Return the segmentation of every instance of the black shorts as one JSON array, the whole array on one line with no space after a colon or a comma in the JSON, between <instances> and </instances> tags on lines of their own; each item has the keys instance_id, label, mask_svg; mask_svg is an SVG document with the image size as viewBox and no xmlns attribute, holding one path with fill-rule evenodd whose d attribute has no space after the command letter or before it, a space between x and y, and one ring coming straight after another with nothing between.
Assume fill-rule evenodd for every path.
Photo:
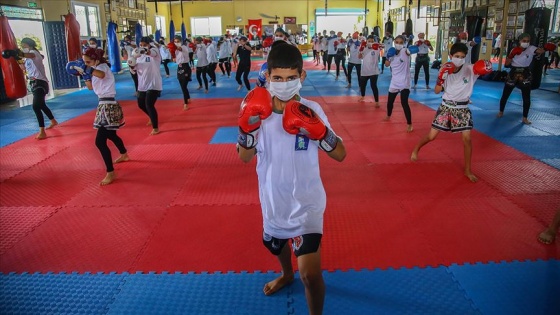
<instances>
[{"instance_id":1,"label":"black shorts","mask_svg":"<svg viewBox=\"0 0 560 315\"><path fill-rule=\"evenodd\" d=\"M292 245L292 249L296 257L303 255L317 252L320 246L322 234L316 233L309 233L311 234L306 234L292 238L291 237ZM279 255L284 247L290 239L279 239L267 234L263 232L263 243L268 250L273 254L277 256Z\"/></svg>"}]
</instances>

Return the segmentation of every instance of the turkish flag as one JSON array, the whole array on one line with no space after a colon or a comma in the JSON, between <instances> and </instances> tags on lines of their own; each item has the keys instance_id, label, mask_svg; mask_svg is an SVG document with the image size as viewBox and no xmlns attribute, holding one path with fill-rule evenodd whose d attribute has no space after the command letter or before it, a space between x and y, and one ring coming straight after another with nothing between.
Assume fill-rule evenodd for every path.
<instances>
[{"instance_id":1,"label":"turkish flag","mask_svg":"<svg viewBox=\"0 0 560 315\"><path fill-rule=\"evenodd\" d=\"M262 19L255 19L253 20L249 19L248 22L248 35L249 39L254 40L260 39L262 35Z\"/></svg>"}]
</instances>

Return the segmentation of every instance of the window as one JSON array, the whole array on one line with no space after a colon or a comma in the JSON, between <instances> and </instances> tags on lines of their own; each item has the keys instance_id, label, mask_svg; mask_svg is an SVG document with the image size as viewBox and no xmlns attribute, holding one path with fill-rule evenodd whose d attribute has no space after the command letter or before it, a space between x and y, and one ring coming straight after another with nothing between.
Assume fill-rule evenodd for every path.
<instances>
[{"instance_id":1,"label":"window","mask_svg":"<svg viewBox=\"0 0 560 315\"><path fill-rule=\"evenodd\" d=\"M193 36L218 36L222 35L221 17L191 17L191 32Z\"/></svg>"},{"instance_id":2,"label":"window","mask_svg":"<svg viewBox=\"0 0 560 315\"><path fill-rule=\"evenodd\" d=\"M80 25L80 37L101 37L99 10L97 5L73 2L73 8L77 21Z\"/></svg>"},{"instance_id":3,"label":"window","mask_svg":"<svg viewBox=\"0 0 560 315\"><path fill-rule=\"evenodd\" d=\"M160 30L162 36L167 38L168 35L166 30L166 26L165 17L161 16L155 16L155 26L156 30ZM170 40L172 40L171 38Z\"/></svg>"}]
</instances>

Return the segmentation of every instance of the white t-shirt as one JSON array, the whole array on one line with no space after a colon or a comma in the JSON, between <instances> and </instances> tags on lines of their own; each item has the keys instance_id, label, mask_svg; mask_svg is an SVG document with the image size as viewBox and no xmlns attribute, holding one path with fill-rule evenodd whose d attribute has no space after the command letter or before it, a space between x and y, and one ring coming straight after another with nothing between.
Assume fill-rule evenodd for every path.
<instances>
[{"instance_id":1,"label":"white t-shirt","mask_svg":"<svg viewBox=\"0 0 560 315\"><path fill-rule=\"evenodd\" d=\"M393 47L393 38L391 37L384 37L383 41L382 42L384 46L384 49L387 50L392 47Z\"/></svg>"},{"instance_id":2,"label":"white t-shirt","mask_svg":"<svg viewBox=\"0 0 560 315\"><path fill-rule=\"evenodd\" d=\"M175 52L175 60L178 65L184 63L189 63L190 59L189 60L189 55L188 46L184 45L182 45L181 48L182 49L181 51L177 50Z\"/></svg>"},{"instance_id":3,"label":"white t-shirt","mask_svg":"<svg viewBox=\"0 0 560 315\"><path fill-rule=\"evenodd\" d=\"M277 238L284 239L295 237L303 234L323 232L323 216L326 205L326 194L320 177L319 164L319 150L317 142L302 136L298 136L287 133L282 126L282 115L273 112L271 116L262 121L257 147L257 170L259 190L259 195L262 211L264 232ZM303 98L299 101L310 108L322 119L326 126L330 127L327 117L318 103ZM305 146L306 150L297 150Z\"/></svg>"},{"instance_id":4,"label":"white t-shirt","mask_svg":"<svg viewBox=\"0 0 560 315\"><path fill-rule=\"evenodd\" d=\"M313 41L313 50L320 51L322 50L321 40L319 38L315 38Z\"/></svg>"},{"instance_id":5,"label":"white t-shirt","mask_svg":"<svg viewBox=\"0 0 560 315\"><path fill-rule=\"evenodd\" d=\"M328 41L326 36L325 35L321 41L321 50L323 51L327 51L328 49Z\"/></svg>"},{"instance_id":6,"label":"white t-shirt","mask_svg":"<svg viewBox=\"0 0 560 315\"><path fill-rule=\"evenodd\" d=\"M336 37L332 37L328 39L327 40L327 45L328 55L332 55L336 54L336 50L334 46L334 42L337 41L339 41L338 37L334 36Z\"/></svg>"},{"instance_id":7,"label":"white t-shirt","mask_svg":"<svg viewBox=\"0 0 560 315\"><path fill-rule=\"evenodd\" d=\"M498 35L495 40L494 47L495 48L500 48L501 46L501 35Z\"/></svg>"},{"instance_id":8,"label":"white t-shirt","mask_svg":"<svg viewBox=\"0 0 560 315\"><path fill-rule=\"evenodd\" d=\"M347 41L345 39L341 39L338 44L336 48L338 52L338 50L344 50L345 52L347 45ZM346 54L346 52L343 53Z\"/></svg>"},{"instance_id":9,"label":"white t-shirt","mask_svg":"<svg viewBox=\"0 0 560 315\"><path fill-rule=\"evenodd\" d=\"M479 76L473 73L473 65L469 64L465 64L457 73L448 74L443 85L444 91L442 98L445 100L451 100L457 102L462 102L469 101L473 91L474 84Z\"/></svg>"},{"instance_id":10,"label":"white t-shirt","mask_svg":"<svg viewBox=\"0 0 560 315\"><path fill-rule=\"evenodd\" d=\"M171 53L169 49L166 45L160 45L160 47L159 48L162 60L171 59Z\"/></svg>"},{"instance_id":11,"label":"white t-shirt","mask_svg":"<svg viewBox=\"0 0 560 315\"><path fill-rule=\"evenodd\" d=\"M349 49L350 51L349 58L348 62L354 64L361 64L361 61L359 57L359 46L356 46L354 43L358 41L353 41L349 42Z\"/></svg>"},{"instance_id":12,"label":"white t-shirt","mask_svg":"<svg viewBox=\"0 0 560 315\"><path fill-rule=\"evenodd\" d=\"M207 58L209 63L218 63L217 54L216 44L213 42L209 44L206 49L207 51Z\"/></svg>"},{"instance_id":13,"label":"white t-shirt","mask_svg":"<svg viewBox=\"0 0 560 315\"><path fill-rule=\"evenodd\" d=\"M366 47L362 53L362 61L361 76L366 76L379 75L380 72L379 67L380 50L374 50Z\"/></svg>"},{"instance_id":14,"label":"white t-shirt","mask_svg":"<svg viewBox=\"0 0 560 315\"><path fill-rule=\"evenodd\" d=\"M25 66L28 78L31 79L36 79L46 81L48 82L43 61L43 56L36 50L31 50L29 53L36 55L32 58L27 58L26 56L25 62Z\"/></svg>"},{"instance_id":15,"label":"white t-shirt","mask_svg":"<svg viewBox=\"0 0 560 315\"><path fill-rule=\"evenodd\" d=\"M135 68L138 75L138 91L144 92L149 90L153 90L162 91L162 79L160 71L161 57L159 53L157 48L151 47L150 50L150 56L144 54L137 58L137 64Z\"/></svg>"},{"instance_id":16,"label":"white t-shirt","mask_svg":"<svg viewBox=\"0 0 560 315\"><path fill-rule=\"evenodd\" d=\"M516 55L512 60L511 66L516 67L529 67L533 59L535 52L538 48L535 46L531 45L523 51L520 55Z\"/></svg>"},{"instance_id":17,"label":"white t-shirt","mask_svg":"<svg viewBox=\"0 0 560 315\"><path fill-rule=\"evenodd\" d=\"M197 67L203 67L208 65L209 64L207 55L206 46L207 45L201 44L197 44L197 48L195 52L197 59Z\"/></svg>"},{"instance_id":18,"label":"white t-shirt","mask_svg":"<svg viewBox=\"0 0 560 315\"><path fill-rule=\"evenodd\" d=\"M425 44L425 41L423 41L422 44L418 45L419 49L418 54L428 54L429 52L429 46Z\"/></svg>"},{"instance_id":19,"label":"white t-shirt","mask_svg":"<svg viewBox=\"0 0 560 315\"><path fill-rule=\"evenodd\" d=\"M106 63L103 63L98 65L95 69L96 70L104 72L105 74L104 78L100 78L92 75L91 81L93 89L98 98L106 98L115 97L116 95L115 80L114 76L109 67Z\"/></svg>"},{"instance_id":20,"label":"white t-shirt","mask_svg":"<svg viewBox=\"0 0 560 315\"><path fill-rule=\"evenodd\" d=\"M405 89L410 89L410 56L406 54L406 49L404 48L398 52L398 54L388 59L392 62L390 64L392 75L389 90L391 92L399 91Z\"/></svg>"},{"instance_id":21,"label":"white t-shirt","mask_svg":"<svg viewBox=\"0 0 560 315\"><path fill-rule=\"evenodd\" d=\"M219 47L218 56L220 59L225 58L227 58L231 56L231 42L224 40Z\"/></svg>"}]
</instances>

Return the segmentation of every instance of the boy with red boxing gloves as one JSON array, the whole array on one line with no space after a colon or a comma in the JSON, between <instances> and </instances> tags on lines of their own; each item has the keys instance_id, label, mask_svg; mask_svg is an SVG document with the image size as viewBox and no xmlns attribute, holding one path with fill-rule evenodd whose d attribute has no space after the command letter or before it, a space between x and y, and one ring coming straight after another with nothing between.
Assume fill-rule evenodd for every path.
<instances>
[{"instance_id":1,"label":"boy with red boxing gloves","mask_svg":"<svg viewBox=\"0 0 560 315\"><path fill-rule=\"evenodd\" d=\"M456 43L451 48L450 52L452 57L452 61L445 64L441 67L437 82L434 90L437 95L443 90L442 102L436 113L430 132L422 139L414 149L411 156L412 161L418 160L418 153L421 148L429 142L434 140L440 131L461 132L464 148L464 173L473 183L479 179L471 171L471 157L472 153L471 132L473 125L471 112L468 107L469 101L473 91L474 84L479 77L492 72L492 64L488 61L480 60L473 64L466 64L466 56L468 52L467 46L462 43Z\"/></svg>"},{"instance_id":2,"label":"boy with red boxing gloves","mask_svg":"<svg viewBox=\"0 0 560 315\"><path fill-rule=\"evenodd\" d=\"M320 178L318 153L321 148L333 159L341 161L345 158L346 152L342 141L333 131L322 108L317 103L300 97L299 92L305 76L301 54L298 48L286 43L273 45L268 57L268 67L266 75L270 94L262 87L258 87L248 93L242 104L239 119L238 153L242 162L248 162L256 155L259 190L263 219L263 243L272 254L277 256L283 273L277 278L265 284L263 291L265 295L271 295L292 282L294 277L289 241L296 257L300 276L305 288L309 314L322 314L325 294L325 288L321 268L320 245L323 232L323 216L326 204L326 194Z\"/></svg>"}]
</instances>

